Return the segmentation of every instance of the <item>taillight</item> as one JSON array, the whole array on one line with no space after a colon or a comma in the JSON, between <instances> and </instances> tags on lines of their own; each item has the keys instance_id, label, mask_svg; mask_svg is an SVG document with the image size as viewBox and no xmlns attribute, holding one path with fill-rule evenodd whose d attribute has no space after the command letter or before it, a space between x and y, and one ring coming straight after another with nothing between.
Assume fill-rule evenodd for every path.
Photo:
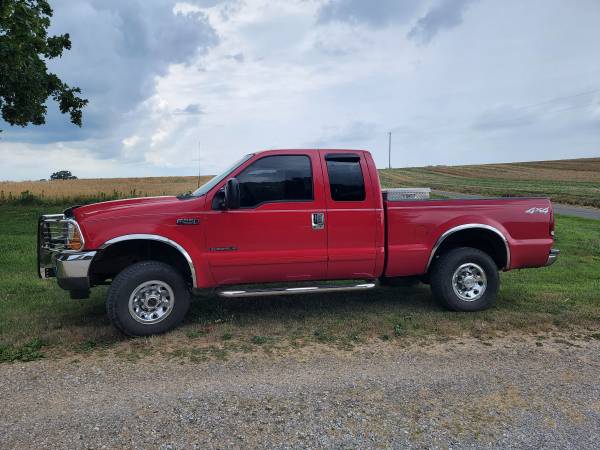
<instances>
[{"instance_id":1,"label":"taillight","mask_svg":"<svg viewBox=\"0 0 600 450\"><path fill-rule=\"evenodd\" d=\"M549 233L553 238L555 235L555 220L553 208L551 205L550 210L550 218L549 229Z\"/></svg>"}]
</instances>

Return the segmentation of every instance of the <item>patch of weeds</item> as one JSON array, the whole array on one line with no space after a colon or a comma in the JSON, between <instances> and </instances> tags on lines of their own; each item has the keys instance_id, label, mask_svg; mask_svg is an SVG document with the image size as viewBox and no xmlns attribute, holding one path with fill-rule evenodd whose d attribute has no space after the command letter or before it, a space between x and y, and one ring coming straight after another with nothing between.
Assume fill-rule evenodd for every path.
<instances>
[{"instance_id":1,"label":"patch of weeds","mask_svg":"<svg viewBox=\"0 0 600 450\"><path fill-rule=\"evenodd\" d=\"M101 340L99 341L93 338L89 338L80 343L76 344L73 348L75 352L80 353L88 353L96 350L107 349L111 343L109 341L105 341Z\"/></svg>"},{"instance_id":2,"label":"patch of weeds","mask_svg":"<svg viewBox=\"0 0 600 450\"><path fill-rule=\"evenodd\" d=\"M9 346L4 346L0 345L0 362L11 362L20 361L25 362L37 360L45 357L45 354L41 350L44 344L42 340L38 338L36 338L19 347Z\"/></svg>"},{"instance_id":3,"label":"patch of weeds","mask_svg":"<svg viewBox=\"0 0 600 450\"><path fill-rule=\"evenodd\" d=\"M406 330L403 324L401 323L396 323L398 324L394 325L394 334L397 338L406 334Z\"/></svg>"},{"instance_id":4,"label":"patch of weeds","mask_svg":"<svg viewBox=\"0 0 600 450\"><path fill-rule=\"evenodd\" d=\"M256 345L262 345L266 344L269 340L268 338L269 337L256 335L251 338L251 342Z\"/></svg>"},{"instance_id":5,"label":"patch of weeds","mask_svg":"<svg viewBox=\"0 0 600 450\"><path fill-rule=\"evenodd\" d=\"M399 319L395 325L393 330L396 337L400 337L406 335L411 330L415 330L419 326L413 322L413 318L410 314Z\"/></svg>"},{"instance_id":6,"label":"patch of weeds","mask_svg":"<svg viewBox=\"0 0 600 450\"><path fill-rule=\"evenodd\" d=\"M77 351L84 352L90 352L96 348L97 348L98 344L98 342L93 339L88 339L78 345L77 350Z\"/></svg>"},{"instance_id":7,"label":"patch of weeds","mask_svg":"<svg viewBox=\"0 0 600 450\"><path fill-rule=\"evenodd\" d=\"M318 329L314 331L314 335L317 341L323 343L330 343L335 341L335 337L331 334L324 330Z\"/></svg>"},{"instance_id":8,"label":"patch of weeds","mask_svg":"<svg viewBox=\"0 0 600 450\"><path fill-rule=\"evenodd\" d=\"M193 339L207 335L209 333L205 330L190 330L186 332L186 335L189 339Z\"/></svg>"},{"instance_id":9,"label":"patch of weeds","mask_svg":"<svg viewBox=\"0 0 600 450\"><path fill-rule=\"evenodd\" d=\"M390 336L388 334L384 334L380 336L380 340L384 341L388 341L390 340Z\"/></svg>"},{"instance_id":10,"label":"patch of weeds","mask_svg":"<svg viewBox=\"0 0 600 450\"><path fill-rule=\"evenodd\" d=\"M225 341L229 341L229 340L233 339L233 335L230 333L224 333L221 338Z\"/></svg>"},{"instance_id":11,"label":"patch of weeds","mask_svg":"<svg viewBox=\"0 0 600 450\"><path fill-rule=\"evenodd\" d=\"M596 340L600 340L600 333L598 332L594 333L593 333L589 335L589 337Z\"/></svg>"}]
</instances>

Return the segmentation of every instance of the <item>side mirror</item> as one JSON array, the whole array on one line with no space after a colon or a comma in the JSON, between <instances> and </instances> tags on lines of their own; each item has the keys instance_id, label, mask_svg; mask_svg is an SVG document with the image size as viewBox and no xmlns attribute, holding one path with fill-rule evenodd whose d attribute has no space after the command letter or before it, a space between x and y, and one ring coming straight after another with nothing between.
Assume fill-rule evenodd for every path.
<instances>
[{"instance_id":1,"label":"side mirror","mask_svg":"<svg viewBox=\"0 0 600 450\"><path fill-rule=\"evenodd\" d=\"M225 186L225 201L224 201L226 209L238 209L240 206L240 192L239 183L236 178L230 178L227 182Z\"/></svg>"}]
</instances>

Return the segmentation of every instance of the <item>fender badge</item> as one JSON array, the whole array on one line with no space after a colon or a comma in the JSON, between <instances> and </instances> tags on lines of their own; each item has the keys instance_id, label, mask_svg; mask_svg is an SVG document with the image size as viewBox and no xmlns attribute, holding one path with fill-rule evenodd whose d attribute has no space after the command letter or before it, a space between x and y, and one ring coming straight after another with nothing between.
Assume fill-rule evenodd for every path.
<instances>
[{"instance_id":1,"label":"fender badge","mask_svg":"<svg viewBox=\"0 0 600 450\"><path fill-rule=\"evenodd\" d=\"M549 212L549 207L542 208L538 207L533 207L531 208L526 210L525 213L530 214L548 214Z\"/></svg>"},{"instance_id":2,"label":"fender badge","mask_svg":"<svg viewBox=\"0 0 600 450\"><path fill-rule=\"evenodd\" d=\"M176 220L176 224L179 225L196 225L199 223L199 219L195 218L179 218Z\"/></svg>"}]
</instances>

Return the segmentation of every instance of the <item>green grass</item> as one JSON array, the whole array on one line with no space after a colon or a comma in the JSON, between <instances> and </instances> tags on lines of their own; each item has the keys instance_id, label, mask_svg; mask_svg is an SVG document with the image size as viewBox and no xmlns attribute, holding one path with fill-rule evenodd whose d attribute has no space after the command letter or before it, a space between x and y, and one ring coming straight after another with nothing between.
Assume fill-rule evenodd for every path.
<instances>
[{"instance_id":1,"label":"green grass","mask_svg":"<svg viewBox=\"0 0 600 450\"><path fill-rule=\"evenodd\" d=\"M39 280L36 275L35 234L38 213L60 211L44 207L0 206L0 310L0 361L30 360L45 356L82 355L114 351L128 360L135 360L148 352L148 348L159 348L166 355L197 360L209 357L223 358L231 352L262 351L280 351L315 344L347 349L371 340L400 341L414 337L444 338L466 334L485 337L518 331L535 332L552 330L597 332L600 324L600 222L559 216L557 220L557 246L562 252L558 262L550 268L515 271L502 274L502 285L496 307L487 311L465 314L446 311L433 301L428 287L424 285L408 288L383 287L372 291L239 299L223 299L209 293L197 296L182 328L163 336L130 340L115 331L106 318L104 302L107 287L94 288L89 300L73 300L52 281Z\"/></svg>"}]
</instances>

